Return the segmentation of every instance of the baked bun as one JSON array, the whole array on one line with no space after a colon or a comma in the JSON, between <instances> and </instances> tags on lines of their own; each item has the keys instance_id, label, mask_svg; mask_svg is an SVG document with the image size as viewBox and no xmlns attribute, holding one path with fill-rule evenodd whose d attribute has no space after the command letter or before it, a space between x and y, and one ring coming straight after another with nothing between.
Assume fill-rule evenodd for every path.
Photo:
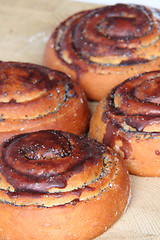
<instances>
[{"instance_id":1,"label":"baked bun","mask_svg":"<svg viewBox=\"0 0 160 240\"><path fill-rule=\"evenodd\" d=\"M6 139L14 135L22 133L48 129L57 129L66 131L81 135L87 132L89 121L89 112L87 100L83 90L78 83L72 81L68 76L61 72L56 71L40 66L27 63L11 62L0 62L0 75L1 79L0 98L0 144Z\"/></svg>"},{"instance_id":2,"label":"baked bun","mask_svg":"<svg viewBox=\"0 0 160 240\"><path fill-rule=\"evenodd\" d=\"M73 134L56 130L48 130L35 132L15 136L1 144L0 173L0 223L1 229L0 234L0 238L16 240L18 239L29 240L27 239L42 240L63 239L67 240L74 239L92 239L102 233L116 221L125 210L128 204L130 195L130 182L128 173L120 158L110 149L96 141L85 138L81 138Z\"/></svg>"},{"instance_id":3,"label":"baked bun","mask_svg":"<svg viewBox=\"0 0 160 240\"><path fill-rule=\"evenodd\" d=\"M78 81L84 89L89 99L96 100L100 100L114 87L122 82L126 79L140 73L159 69L160 61L160 10L149 8L139 5L115 4L117 5L103 7L96 9L77 13L67 19L58 26L50 37L45 49L43 63L47 66L54 69L61 70L68 74L74 79Z\"/></svg>"},{"instance_id":4,"label":"baked bun","mask_svg":"<svg viewBox=\"0 0 160 240\"><path fill-rule=\"evenodd\" d=\"M118 152L124 158L130 173L142 176L160 176L160 90L160 71L149 72L141 74L127 80L115 88L99 103L91 121L89 133L90 137L98 140L111 147Z\"/></svg>"}]
</instances>

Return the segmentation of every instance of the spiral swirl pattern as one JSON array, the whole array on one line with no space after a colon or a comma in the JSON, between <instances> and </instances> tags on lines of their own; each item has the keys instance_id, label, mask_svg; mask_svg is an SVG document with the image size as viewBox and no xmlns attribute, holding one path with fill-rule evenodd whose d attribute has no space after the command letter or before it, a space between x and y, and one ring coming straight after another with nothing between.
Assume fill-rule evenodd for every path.
<instances>
[{"instance_id":1,"label":"spiral swirl pattern","mask_svg":"<svg viewBox=\"0 0 160 240\"><path fill-rule=\"evenodd\" d=\"M148 47L152 44L159 39L159 33L156 28L152 26L154 21L151 12L147 9L143 7L137 6L128 6L119 4L119 5L100 8L95 10L79 14L69 21L72 21L68 28L68 20L66 23L67 30L65 27L63 36L61 32L61 37L57 43L57 47L62 55L61 48L65 49L69 48L71 52L75 50L76 54L83 59L92 63L117 65L115 64L128 64L128 60L132 55L132 59L130 63L137 58L141 61L147 61L151 59L151 56L145 56L140 54L136 49L143 42L142 47ZM68 57L71 57L70 61L74 62L74 56L72 59L72 54ZM114 58L114 62L110 61ZM118 59L117 56L122 56ZM70 44L72 41L72 45Z\"/></svg>"},{"instance_id":2,"label":"spiral swirl pattern","mask_svg":"<svg viewBox=\"0 0 160 240\"><path fill-rule=\"evenodd\" d=\"M53 130L42 131L15 136L3 143L1 147L0 170L0 197L1 201L5 201L17 205L29 205L34 204L47 207L61 205L68 203L90 199L99 195L104 191L111 188L114 181L116 181L117 175L121 168L121 162L117 156L111 150L106 148L101 144L95 141L84 138L80 138L76 135L70 133Z\"/></svg>"},{"instance_id":3,"label":"spiral swirl pattern","mask_svg":"<svg viewBox=\"0 0 160 240\"><path fill-rule=\"evenodd\" d=\"M160 86L160 71L153 71L155 72L144 73L140 75L134 77L126 81L113 90L107 97L108 107L106 104L106 109L104 113L104 117L103 119L105 122L105 115L114 122L126 131L136 131L145 133L150 132L160 132L159 120L160 122L160 105L159 107L160 99L160 94L158 90Z\"/></svg>"},{"instance_id":4,"label":"spiral swirl pattern","mask_svg":"<svg viewBox=\"0 0 160 240\"><path fill-rule=\"evenodd\" d=\"M159 25L160 15L159 10L153 9L149 9L144 6L137 5L115 4L117 5L103 7L78 13L72 16L60 24L56 29L49 40L50 50L61 63L55 63L49 58L50 53L46 49L46 55L44 59L46 65L60 69L65 66L64 71L68 72L81 83L89 97L99 101L101 96L95 95L101 93L93 93L87 88L92 88L92 90L97 90L104 81L101 91L105 93L118 83L138 73L145 72L146 69L154 69L154 65L151 64L160 57L159 51L160 47L160 23ZM87 77L89 77L89 73L92 80L95 75L98 80L93 80L88 83ZM90 87L95 83L97 87Z\"/></svg>"},{"instance_id":5,"label":"spiral swirl pattern","mask_svg":"<svg viewBox=\"0 0 160 240\"><path fill-rule=\"evenodd\" d=\"M62 117L66 116L66 119L73 119L72 130L68 129L78 134L83 134L87 131L87 127L89 119L89 112L87 102L84 93L78 85L72 82L70 78L63 73L56 71L54 71L44 67L27 63L9 62L0 62L0 81L1 85L0 94L0 142L14 134L49 128L61 129L68 130L67 127L71 128L71 123L66 124L66 121ZM80 114L84 116L84 121L81 119ZM79 129L75 126L75 125L79 125Z\"/></svg>"},{"instance_id":6,"label":"spiral swirl pattern","mask_svg":"<svg viewBox=\"0 0 160 240\"><path fill-rule=\"evenodd\" d=\"M128 166L130 173L145 176L160 176L160 160L159 156L160 148L160 95L158 90L160 86L160 71L154 71L152 72L144 73L128 79L113 89L103 100L100 104L101 112L99 121L101 121L101 136L99 140L102 142L118 151L125 160ZM98 139L99 137L95 129L98 123L95 115L92 120L90 132L92 137Z\"/></svg>"}]
</instances>

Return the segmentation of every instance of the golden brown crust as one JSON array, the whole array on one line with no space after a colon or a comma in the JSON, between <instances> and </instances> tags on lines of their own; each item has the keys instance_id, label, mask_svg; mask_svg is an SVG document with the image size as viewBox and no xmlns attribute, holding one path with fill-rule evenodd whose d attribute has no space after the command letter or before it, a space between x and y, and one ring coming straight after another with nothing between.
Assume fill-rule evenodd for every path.
<instances>
[{"instance_id":1,"label":"golden brown crust","mask_svg":"<svg viewBox=\"0 0 160 240\"><path fill-rule=\"evenodd\" d=\"M88 129L89 119L89 112L87 100L85 95L79 84L71 80L68 76L61 72L56 71L40 66L27 63L9 62L0 62L0 73L1 79L0 100L0 143L6 139L16 134L41 130L44 129L58 129L68 131L80 135L82 135L86 133Z\"/></svg>"},{"instance_id":2,"label":"golden brown crust","mask_svg":"<svg viewBox=\"0 0 160 240\"><path fill-rule=\"evenodd\" d=\"M159 91L158 91L160 84L160 72L157 71L150 72L141 74L127 80L116 87L100 102L96 111L91 120L89 133L90 137L98 140L115 149L124 158L130 173L143 176L160 176L160 105L159 107L160 100Z\"/></svg>"},{"instance_id":3,"label":"golden brown crust","mask_svg":"<svg viewBox=\"0 0 160 240\"><path fill-rule=\"evenodd\" d=\"M1 212L0 219L0 227L1 225L0 237L7 239L17 240L21 238L27 240L28 238L36 240L59 239L92 239L108 229L120 216L125 210L128 204L130 195L130 182L128 173L121 159L110 149L96 141L85 138L80 138L73 134L61 131L47 130L15 136L3 143L1 147L0 170L0 208ZM6 212L5 219L2 214Z\"/></svg>"},{"instance_id":4,"label":"golden brown crust","mask_svg":"<svg viewBox=\"0 0 160 240\"><path fill-rule=\"evenodd\" d=\"M45 49L43 62L45 66L63 71L68 74L74 79L80 82L86 93L88 98L94 100L101 100L104 95L109 92L112 88L126 79L137 74L158 69L160 64L160 37L159 10L155 9L148 9L146 6L119 4L103 7L96 9L77 13L67 19L58 26L50 37Z\"/></svg>"}]
</instances>

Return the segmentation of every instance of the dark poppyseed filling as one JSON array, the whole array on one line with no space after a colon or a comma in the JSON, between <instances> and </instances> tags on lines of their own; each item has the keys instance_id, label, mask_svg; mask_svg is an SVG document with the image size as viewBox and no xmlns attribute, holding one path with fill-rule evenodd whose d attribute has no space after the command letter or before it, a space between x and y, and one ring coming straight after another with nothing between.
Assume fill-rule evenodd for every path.
<instances>
[{"instance_id":1,"label":"dark poppyseed filling","mask_svg":"<svg viewBox=\"0 0 160 240\"><path fill-rule=\"evenodd\" d=\"M26 119L30 120L35 119L41 118L49 114L56 113L66 104L69 99L79 97L69 77L63 73L57 71L53 71L47 68L40 66L32 64L19 63L15 62L0 62L0 67L2 72L0 78L1 76L1 86L0 96L2 96L2 100L0 103L0 107L2 107L2 111L6 106L12 109L12 113L14 108L15 116L19 115L18 114L18 107L20 112L22 107L25 105L25 107L36 104L37 98L33 99L28 99L28 95L32 94L38 90L43 93L39 96L40 100L43 97L51 100L50 106L49 104L44 113L45 114L40 114L36 116L31 117L29 112L26 114L25 112L19 119L22 123ZM57 91L56 92L58 98L59 96L58 105L54 110L52 107L53 91ZM4 112L1 115L0 122L4 122L6 118L7 119L13 118L6 115L8 114ZM62 83L65 91L63 96L60 95L59 84L61 89ZM15 89L18 85L19 89ZM11 87L13 84L13 89ZM22 102L20 101L22 97Z\"/></svg>"},{"instance_id":2,"label":"dark poppyseed filling","mask_svg":"<svg viewBox=\"0 0 160 240\"><path fill-rule=\"evenodd\" d=\"M160 83L159 78L159 71L153 71L153 72L141 74L137 76L130 78L123 83L113 89L111 93L107 96L106 101L107 105L104 107L104 111L102 117L102 121L105 122L109 119L114 126L122 129L124 123L125 123L135 129L139 132L143 132L143 130L146 126L159 123L160 119L159 96L159 92L155 90L155 85L157 89ZM115 107L114 103L115 93L121 98L121 103L122 107ZM141 106L141 112L139 112L139 106ZM147 83L151 87L147 88ZM130 89L131 84L134 86ZM127 86L129 85L129 91ZM117 92L120 88L120 92ZM123 105L126 106L124 109ZM144 86L142 90L143 84ZM153 98L152 96L153 93Z\"/></svg>"},{"instance_id":3,"label":"dark poppyseed filling","mask_svg":"<svg viewBox=\"0 0 160 240\"><path fill-rule=\"evenodd\" d=\"M72 177L72 175L80 172L84 170L84 165L86 161L92 165L97 163L100 154L102 154L98 144L91 142L91 145L86 139L80 139L76 136L72 134L64 133L60 131L42 131L38 132L16 136L12 138L4 143L3 148L2 158L0 164L0 170L3 175L10 184L15 188L15 192L20 194L27 192L43 194L48 192L52 188L57 188L61 189L66 187L68 178ZM75 141L77 142L75 144L71 143Z\"/></svg>"},{"instance_id":4,"label":"dark poppyseed filling","mask_svg":"<svg viewBox=\"0 0 160 240\"><path fill-rule=\"evenodd\" d=\"M104 109L102 117L102 121L106 124L106 131L103 138L103 143L113 148L115 147L116 141L121 143L118 148L124 153L124 157L128 159L132 151L132 146L130 143L130 138L134 135L138 143L142 139L148 140L151 138L159 139L160 135L159 131L155 132L144 132L144 128L150 125L154 124L158 125L160 121L159 108L159 92L155 90L159 87L159 71L141 74L139 76L131 78L122 83L118 86L114 88L110 94L106 98L104 104ZM130 95L131 99L135 100L136 96L138 98L136 107L134 106L137 111L141 102L144 104L144 108L141 114L132 114L132 109L131 107L132 103L127 105L127 103L122 101L124 93L125 95L127 90ZM115 94L119 94L121 101L122 107L115 107L114 102ZM130 112L128 115L123 108L124 103L126 104L127 108ZM151 108L153 114L149 113L145 110ZM156 155L159 155L159 151L158 149L154 151ZM134 128L136 130L128 130L128 126ZM147 101L144 101L143 98L146 98L147 94L149 94L149 97L147 97ZM153 98L151 98L151 93L155 93L156 91L156 95L153 95ZM127 83L131 86L129 90L127 88ZM143 90L145 93L144 95L142 91L142 86L144 86ZM153 108L155 105L155 115ZM147 86L150 86L149 92ZM124 125L124 124L128 125L125 128ZM136 92L137 88L139 92ZM147 105L146 109L145 109L145 105ZM135 97L135 92L137 93ZM133 84L136 83L136 86ZM118 93L117 92L120 89Z\"/></svg>"},{"instance_id":5,"label":"dark poppyseed filling","mask_svg":"<svg viewBox=\"0 0 160 240\"><path fill-rule=\"evenodd\" d=\"M94 67L101 66L107 67L114 66L120 66L122 67L140 64L145 64L157 57L153 55L150 59L140 56L132 57L136 50L142 44L140 40L152 31L154 24L152 11L140 5L134 5L116 4L116 5L104 7L89 11L85 11L74 15L65 21L57 28L52 37L55 45L56 53L62 61L63 64L66 64L77 72L78 79L81 71L87 71L86 64L81 63L84 61ZM108 58L117 56L120 58L126 58L118 63L120 64L107 62L107 59L103 62L97 62L91 59L93 57L104 57ZM70 60L68 63L63 55L64 49L69 55ZM136 40L136 44L133 47L128 47L131 41L131 46L132 46L132 40Z\"/></svg>"}]
</instances>

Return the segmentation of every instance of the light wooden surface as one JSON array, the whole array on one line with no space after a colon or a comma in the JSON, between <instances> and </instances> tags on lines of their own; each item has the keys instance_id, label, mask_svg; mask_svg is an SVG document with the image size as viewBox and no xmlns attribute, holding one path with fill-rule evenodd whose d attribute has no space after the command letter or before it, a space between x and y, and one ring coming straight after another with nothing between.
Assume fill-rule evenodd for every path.
<instances>
[{"instance_id":1,"label":"light wooden surface","mask_svg":"<svg viewBox=\"0 0 160 240\"><path fill-rule=\"evenodd\" d=\"M94 5L90 3L83 3L66 0L14 0L0 0L0 60L19 61L42 64L42 57L47 40L53 30L59 22L74 13L86 9L93 8L99 5ZM114 225L106 232L96 239L99 240L117 240L127 239L130 240L156 240L160 239L160 178L146 178L131 176L132 197L128 209ZM94 103L89 103L92 111L94 111L96 104Z\"/></svg>"}]
</instances>

